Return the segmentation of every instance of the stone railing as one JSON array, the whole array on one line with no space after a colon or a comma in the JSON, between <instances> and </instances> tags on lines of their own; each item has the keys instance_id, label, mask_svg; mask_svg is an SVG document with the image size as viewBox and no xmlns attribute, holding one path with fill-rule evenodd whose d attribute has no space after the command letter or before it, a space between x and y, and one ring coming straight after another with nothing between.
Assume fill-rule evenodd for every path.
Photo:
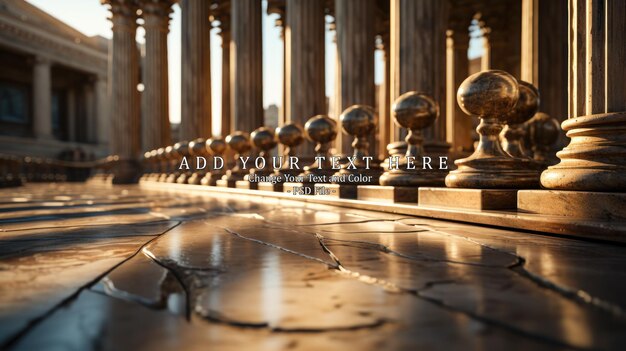
<instances>
[{"instance_id":1,"label":"stone railing","mask_svg":"<svg viewBox=\"0 0 626 351\"><path fill-rule=\"evenodd\" d=\"M29 182L78 182L87 180L89 178L101 178L106 179L118 158L117 156L109 156L102 159L91 161L73 161L39 157L21 156L0 154L0 187L6 187L19 186Z\"/></svg>"}]
</instances>

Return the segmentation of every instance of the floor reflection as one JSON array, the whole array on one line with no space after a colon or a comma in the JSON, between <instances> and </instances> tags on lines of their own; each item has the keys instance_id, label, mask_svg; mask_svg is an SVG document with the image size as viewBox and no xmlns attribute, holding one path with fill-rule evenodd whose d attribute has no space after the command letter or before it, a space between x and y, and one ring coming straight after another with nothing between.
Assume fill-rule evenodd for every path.
<instances>
[{"instance_id":1,"label":"floor reflection","mask_svg":"<svg viewBox=\"0 0 626 351\"><path fill-rule=\"evenodd\" d=\"M349 348L364 350L395 349L522 349L618 349L626 340L626 315L621 311L626 304L626 247L402 216L294 202L185 196L146 191L133 187L109 189L72 185L55 186L30 186L1 193L0 230L0 344L4 347L29 350L45 347L64 349L100 349L197 348L203 344L222 349L290 349Z\"/></svg>"}]
</instances>

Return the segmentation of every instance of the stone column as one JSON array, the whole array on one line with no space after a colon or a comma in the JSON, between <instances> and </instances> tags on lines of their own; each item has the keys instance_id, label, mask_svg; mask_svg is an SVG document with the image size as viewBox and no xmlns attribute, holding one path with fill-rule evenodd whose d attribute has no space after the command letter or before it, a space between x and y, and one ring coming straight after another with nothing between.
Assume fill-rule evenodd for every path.
<instances>
[{"instance_id":1,"label":"stone column","mask_svg":"<svg viewBox=\"0 0 626 351\"><path fill-rule=\"evenodd\" d=\"M84 94L85 116L85 141L93 144L96 140L97 127L95 118L96 104L94 96L94 81L93 77L89 77L88 81L84 84L82 86Z\"/></svg>"},{"instance_id":2,"label":"stone column","mask_svg":"<svg viewBox=\"0 0 626 351\"><path fill-rule=\"evenodd\" d=\"M489 65L490 69L497 69L506 71L516 78L520 78L521 50L521 13L522 9L520 0L500 0L486 3L482 11L482 18L489 29L486 36L488 41L489 59Z\"/></svg>"},{"instance_id":3,"label":"stone column","mask_svg":"<svg viewBox=\"0 0 626 351\"><path fill-rule=\"evenodd\" d=\"M552 189L626 192L626 140L623 135L626 128L626 66L626 28L623 21L626 16L626 1L598 0L596 1L570 1L569 8L569 83L569 118L561 125L571 139L571 143L558 154L561 161L558 165L548 168L542 175L541 182L544 187Z\"/></svg>"},{"instance_id":4,"label":"stone column","mask_svg":"<svg viewBox=\"0 0 626 351\"><path fill-rule=\"evenodd\" d=\"M181 78L181 115L180 138L184 140L192 140L200 137L207 138L211 136L211 89L210 54L210 26L209 15L210 1L181 0L182 28L182 48L181 59L182 63Z\"/></svg>"},{"instance_id":5,"label":"stone column","mask_svg":"<svg viewBox=\"0 0 626 351\"><path fill-rule=\"evenodd\" d=\"M521 79L531 83L539 88L541 96L540 112L544 112L560 121L567 119L567 95L563 93L567 88L567 72L568 68L567 59L567 40L568 36L567 17L567 0L540 1L536 0L522 0L522 39L521 62ZM566 143L564 133L562 133L560 149Z\"/></svg>"},{"instance_id":6,"label":"stone column","mask_svg":"<svg viewBox=\"0 0 626 351\"><path fill-rule=\"evenodd\" d=\"M52 127L51 100L51 68L50 61L46 58L37 56L35 59L33 70L33 112L34 122L33 120L34 136L39 139L53 139Z\"/></svg>"},{"instance_id":7,"label":"stone column","mask_svg":"<svg viewBox=\"0 0 626 351\"><path fill-rule=\"evenodd\" d=\"M95 116L97 131L96 140L98 144L108 144L109 140L109 128L110 124L108 111L109 107L108 103L109 99L107 91L107 80L106 76L97 75L94 83L95 105Z\"/></svg>"},{"instance_id":8,"label":"stone column","mask_svg":"<svg viewBox=\"0 0 626 351\"><path fill-rule=\"evenodd\" d=\"M457 90L461 84L469 76L469 61L468 57L469 39L469 23L464 22L453 25L447 33L446 88L446 123L447 131L446 135L448 143L452 145L453 152L466 152L472 150L473 145L472 134L472 119L463 112L457 102Z\"/></svg>"},{"instance_id":9,"label":"stone column","mask_svg":"<svg viewBox=\"0 0 626 351\"><path fill-rule=\"evenodd\" d=\"M285 30L286 8L286 0L268 0L267 11L268 14L274 14L278 15L275 21L275 26L280 28L280 38L283 43L283 50L282 54L283 58L282 101L279 113L279 126L286 124L286 90L287 84L285 70L287 59L286 51ZM283 144L278 144L278 153L282 155L282 150Z\"/></svg>"},{"instance_id":10,"label":"stone column","mask_svg":"<svg viewBox=\"0 0 626 351\"><path fill-rule=\"evenodd\" d=\"M141 152L140 103L140 97L137 88L139 80L139 55L136 42L137 16L138 7L136 2L131 0L105 0L104 3L109 5L112 14L113 30L110 86L111 90L110 114L111 131L111 143L110 152L120 158L113 170L114 177L113 182L117 184L136 182L140 169L137 160Z\"/></svg>"},{"instance_id":11,"label":"stone column","mask_svg":"<svg viewBox=\"0 0 626 351\"><path fill-rule=\"evenodd\" d=\"M392 101L405 92L412 91L423 92L434 98L438 102L440 109L440 116L445 116L445 31L446 5L444 1L436 0L391 0L391 9L390 13L391 21L391 91ZM427 151L445 154L450 146L445 142L446 122L445 117L438 119L434 126L426 130L424 134ZM394 141L400 140L404 136L400 134L399 128L395 128L395 134Z\"/></svg>"},{"instance_id":12,"label":"stone column","mask_svg":"<svg viewBox=\"0 0 626 351\"><path fill-rule=\"evenodd\" d=\"M264 124L262 83L262 25L261 21L262 9L262 0L236 0L232 2L231 17L232 33L230 53L231 87L231 105L233 116L232 129L250 133Z\"/></svg>"},{"instance_id":13,"label":"stone column","mask_svg":"<svg viewBox=\"0 0 626 351\"><path fill-rule=\"evenodd\" d=\"M375 107L374 59L375 43L375 31L374 20L375 4L374 0L337 0L335 4L335 17L337 41L338 65L338 87L339 91L337 105L337 111L342 111L355 104L362 104ZM342 137L342 145L337 145L343 154L352 154L351 137ZM372 142L372 146L376 143Z\"/></svg>"},{"instance_id":14,"label":"stone column","mask_svg":"<svg viewBox=\"0 0 626 351\"><path fill-rule=\"evenodd\" d=\"M327 113L325 90L325 30L324 1L296 0L287 0L286 37L287 63L286 61L287 103L286 115L288 122L300 123L303 127L309 118L315 115ZM306 141L297 149L301 157L314 157L313 143Z\"/></svg>"},{"instance_id":15,"label":"stone column","mask_svg":"<svg viewBox=\"0 0 626 351\"><path fill-rule=\"evenodd\" d=\"M221 107L221 136L225 137L233 132L232 123L233 115L232 117L231 102L231 84L230 79L231 75L230 64L230 60L231 34L230 29L222 25L220 35L222 39L222 84Z\"/></svg>"},{"instance_id":16,"label":"stone column","mask_svg":"<svg viewBox=\"0 0 626 351\"><path fill-rule=\"evenodd\" d=\"M143 143L144 149L149 150L169 145L171 144L171 129L169 119L168 70L168 60L167 37L169 30L169 16L172 10L173 0L143 0L143 16L146 35L144 67L144 75L143 80L145 88L142 94L145 109L144 114L145 118L143 128Z\"/></svg>"},{"instance_id":17,"label":"stone column","mask_svg":"<svg viewBox=\"0 0 626 351\"><path fill-rule=\"evenodd\" d=\"M378 155L381 159L387 156L387 145L392 141L393 125L391 114L390 77L389 42L389 36L387 32L386 35L381 36L381 50L383 54L383 80L380 85L379 92L379 106L378 145Z\"/></svg>"},{"instance_id":18,"label":"stone column","mask_svg":"<svg viewBox=\"0 0 626 351\"><path fill-rule=\"evenodd\" d=\"M76 91L73 89L67 89L66 101L67 111L66 115L67 119L67 140L73 142L77 141L77 123L76 119L77 113L77 100Z\"/></svg>"}]
</instances>

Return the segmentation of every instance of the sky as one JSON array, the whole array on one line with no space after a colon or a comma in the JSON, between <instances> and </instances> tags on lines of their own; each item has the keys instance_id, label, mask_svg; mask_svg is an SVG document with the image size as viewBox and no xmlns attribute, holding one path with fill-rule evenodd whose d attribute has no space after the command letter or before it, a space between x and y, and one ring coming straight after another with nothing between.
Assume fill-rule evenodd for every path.
<instances>
[{"instance_id":1,"label":"sky","mask_svg":"<svg viewBox=\"0 0 626 351\"><path fill-rule=\"evenodd\" d=\"M100 0L26 0L29 2L89 36L98 35L108 38L112 38L111 24L108 19L110 14L105 6L101 5ZM263 6L262 28L263 32L263 99L265 107L274 104L280 107L282 103L283 57L283 44L280 38L280 29L274 26L274 22L277 15L267 15L265 0ZM171 17L170 30L168 38L169 80L170 110L170 121L176 123L180 121L181 54L181 13L179 5L174 5L174 11ZM212 112L214 116L221 116L221 39L214 28L211 33ZM335 84L335 50L331 49L333 35L327 31L326 40L326 96L333 96ZM375 84L382 82L382 53L377 52L375 58ZM137 34L137 41L144 43L144 30L140 27ZM219 117L212 119L215 124L212 130L219 130Z\"/></svg>"}]
</instances>

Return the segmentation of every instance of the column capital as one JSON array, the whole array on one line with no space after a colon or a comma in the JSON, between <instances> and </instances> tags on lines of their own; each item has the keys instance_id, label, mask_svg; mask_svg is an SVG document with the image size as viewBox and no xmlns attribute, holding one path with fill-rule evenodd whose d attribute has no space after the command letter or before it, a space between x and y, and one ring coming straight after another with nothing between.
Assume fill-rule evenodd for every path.
<instances>
[{"instance_id":1,"label":"column capital","mask_svg":"<svg viewBox=\"0 0 626 351\"><path fill-rule=\"evenodd\" d=\"M51 65L52 61L49 57L40 55L37 55L33 57L32 61L34 65Z\"/></svg>"},{"instance_id":2,"label":"column capital","mask_svg":"<svg viewBox=\"0 0 626 351\"><path fill-rule=\"evenodd\" d=\"M114 31L118 30L134 32L137 27L137 22L139 6L139 0L101 0L101 4L108 5L112 15L110 19L113 24L113 29Z\"/></svg>"},{"instance_id":3,"label":"column capital","mask_svg":"<svg viewBox=\"0 0 626 351\"><path fill-rule=\"evenodd\" d=\"M122 16L135 17L139 8L139 0L101 0L101 5L109 5L109 8L113 15L118 15Z\"/></svg>"},{"instance_id":4,"label":"column capital","mask_svg":"<svg viewBox=\"0 0 626 351\"><path fill-rule=\"evenodd\" d=\"M172 7L176 2L176 0L138 0L142 10L141 15L144 20L144 28L149 29L158 29L164 31L169 31L169 25L170 15L173 11Z\"/></svg>"}]
</instances>

